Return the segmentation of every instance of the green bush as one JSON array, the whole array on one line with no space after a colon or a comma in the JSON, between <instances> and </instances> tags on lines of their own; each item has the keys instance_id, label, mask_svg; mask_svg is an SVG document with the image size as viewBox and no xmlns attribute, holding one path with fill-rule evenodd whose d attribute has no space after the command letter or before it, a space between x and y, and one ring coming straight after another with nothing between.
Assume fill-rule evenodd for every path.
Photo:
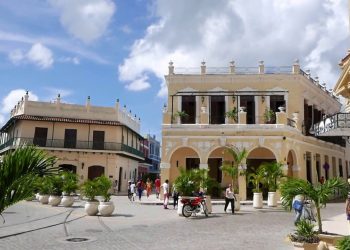
<instances>
[{"instance_id":1,"label":"green bush","mask_svg":"<svg viewBox=\"0 0 350 250\"><path fill-rule=\"evenodd\" d=\"M315 243L319 242L318 232L314 230L314 224L311 222L307 220L300 220L297 225L296 228L295 234L288 235L292 242Z\"/></svg>"},{"instance_id":2,"label":"green bush","mask_svg":"<svg viewBox=\"0 0 350 250\"><path fill-rule=\"evenodd\" d=\"M350 250L350 236L345 236L344 238L337 242L337 246L336 244L337 249L342 250Z\"/></svg>"},{"instance_id":3,"label":"green bush","mask_svg":"<svg viewBox=\"0 0 350 250\"><path fill-rule=\"evenodd\" d=\"M68 171L64 171L62 174L63 185L62 189L65 194L66 195L70 195L76 191L77 188L78 190L78 177L77 175L73 173Z\"/></svg>"},{"instance_id":4,"label":"green bush","mask_svg":"<svg viewBox=\"0 0 350 250\"><path fill-rule=\"evenodd\" d=\"M98 194L98 195L102 195L104 197L104 201L106 202L110 201L111 197L111 195L109 192L112 186L112 182L108 177L104 176L101 176L95 179L97 184Z\"/></svg>"},{"instance_id":5,"label":"green bush","mask_svg":"<svg viewBox=\"0 0 350 250\"><path fill-rule=\"evenodd\" d=\"M88 180L84 182L81 187L81 190L83 194L88 200L89 201L96 201L95 198L96 195L98 195L98 185L96 180Z\"/></svg>"},{"instance_id":6,"label":"green bush","mask_svg":"<svg viewBox=\"0 0 350 250\"><path fill-rule=\"evenodd\" d=\"M40 195L48 195L50 191L50 188L51 182L49 177L37 177L36 181L35 182L36 187Z\"/></svg>"},{"instance_id":7,"label":"green bush","mask_svg":"<svg viewBox=\"0 0 350 250\"><path fill-rule=\"evenodd\" d=\"M62 177L58 175L56 175L54 176L48 177L49 184L49 194L52 195L56 196L60 196L62 195L63 181Z\"/></svg>"}]
</instances>

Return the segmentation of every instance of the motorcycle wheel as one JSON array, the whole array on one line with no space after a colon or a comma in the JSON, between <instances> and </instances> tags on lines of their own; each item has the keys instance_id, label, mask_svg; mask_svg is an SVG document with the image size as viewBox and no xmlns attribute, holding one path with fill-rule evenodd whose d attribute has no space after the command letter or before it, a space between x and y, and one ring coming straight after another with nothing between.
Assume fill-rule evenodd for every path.
<instances>
[{"instance_id":1,"label":"motorcycle wheel","mask_svg":"<svg viewBox=\"0 0 350 250\"><path fill-rule=\"evenodd\" d=\"M182 215L187 218L191 216L192 214L192 210L190 205L186 204L185 204L182 209Z\"/></svg>"},{"instance_id":2,"label":"motorcycle wheel","mask_svg":"<svg viewBox=\"0 0 350 250\"><path fill-rule=\"evenodd\" d=\"M208 216L208 211L207 207L205 203L202 203L204 213L207 218Z\"/></svg>"}]
</instances>

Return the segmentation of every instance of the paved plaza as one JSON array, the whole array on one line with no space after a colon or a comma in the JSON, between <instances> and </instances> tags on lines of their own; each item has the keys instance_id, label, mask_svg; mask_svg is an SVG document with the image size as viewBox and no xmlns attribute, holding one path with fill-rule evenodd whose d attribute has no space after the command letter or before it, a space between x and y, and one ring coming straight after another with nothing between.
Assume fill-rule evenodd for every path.
<instances>
[{"instance_id":1,"label":"paved plaza","mask_svg":"<svg viewBox=\"0 0 350 250\"><path fill-rule=\"evenodd\" d=\"M110 249L210 249L267 249L271 250L294 249L285 240L287 234L293 231L293 213L287 212L280 208L267 208L259 210L254 210L251 205L241 206L241 211L234 215L223 213L223 205L214 205L212 214L207 218L201 215L187 219L178 216L175 210L171 209L165 210L160 205L143 205L137 202L132 203L124 196L114 196L112 199L116 205L115 214L111 217L85 216L82 201L76 202L74 208L54 207L42 205L35 201L31 202L24 201L6 210L4 216L6 223L0 226L0 249ZM322 215L324 219L325 229L334 232L346 234L347 227L344 213L344 203L332 203L322 210ZM89 241L81 242L67 242L66 238L85 238Z\"/></svg>"}]
</instances>

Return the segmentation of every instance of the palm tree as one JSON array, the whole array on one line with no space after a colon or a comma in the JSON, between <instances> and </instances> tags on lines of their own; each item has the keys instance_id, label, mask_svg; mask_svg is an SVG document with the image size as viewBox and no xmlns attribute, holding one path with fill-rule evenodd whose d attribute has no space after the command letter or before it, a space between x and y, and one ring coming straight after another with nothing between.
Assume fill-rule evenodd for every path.
<instances>
[{"instance_id":1,"label":"palm tree","mask_svg":"<svg viewBox=\"0 0 350 250\"><path fill-rule=\"evenodd\" d=\"M264 163L260 166L261 168L262 173L263 172L266 179L266 184L269 190L269 192L274 192L277 190L278 186L278 180L284 176L283 173L283 169L282 171L283 164L275 161L273 162L268 162Z\"/></svg>"},{"instance_id":2,"label":"palm tree","mask_svg":"<svg viewBox=\"0 0 350 250\"><path fill-rule=\"evenodd\" d=\"M0 161L0 214L2 217L2 212L8 207L33 195L36 178L39 176L51 175L58 172L58 168L52 167L57 158L48 156L45 152L34 147L24 147L19 148L14 151L7 154Z\"/></svg>"},{"instance_id":3,"label":"palm tree","mask_svg":"<svg viewBox=\"0 0 350 250\"><path fill-rule=\"evenodd\" d=\"M285 182L280 185L281 194L282 198L282 205L287 209L291 210L293 198L297 195L302 195L314 202L317 212L318 232L322 233L321 207L326 205L329 200L331 194L337 189L342 193L346 193L347 189L347 184L342 179L336 178L325 181L323 185L319 183L315 185L307 181L300 179L289 179Z\"/></svg>"},{"instance_id":4,"label":"palm tree","mask_svg":"<svg viewBox=\"0 0 350 250\"><path fill-rule=\"evenodd\" d=\"M232 187L234 187L234 181L237 177L239 172L239 167L242 163L247 157L248 153L246 149L244 147L242 151L237 150L237 151L231 148L226 148L224 152L226 152L230 154L233 158L233 163L232 163L229 161L224 161L222 167L221 165L221 170L225 173L230 176L231 180Z\"/></svg>"}]
</instances>

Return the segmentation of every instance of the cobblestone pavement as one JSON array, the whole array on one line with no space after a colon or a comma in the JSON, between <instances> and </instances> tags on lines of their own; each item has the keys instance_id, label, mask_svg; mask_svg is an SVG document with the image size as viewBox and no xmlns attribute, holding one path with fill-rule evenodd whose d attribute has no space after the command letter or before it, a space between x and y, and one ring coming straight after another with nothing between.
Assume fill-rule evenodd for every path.
<instances>
[{"instance_id":1,"label":"cobblestone pavement","mask_svg":"<svg viewBox=\"0 0 350 250\"><path fill-rule=\"evenodd\" d=\"M0 249L95 249L150 249L154 250L163 249L265 249L273 250L294 249L285 240L287 234L293 231L293 214L279 208L255 210L250 206L241 206L241 211L234 215L223 213L223 205L213 205L213 213L207 218L202 215L186 219L178 216L175 210L171 209L165 210L160 206L141 205L136 203L132 203L124 196L112 197L116 207L115 214L111 217L85 216L82 201L76 202L73 208L53 207L42 205L37 202L22 202L6 210L4 216L6 220L5 224L0 225ZM327 208L322 210L323 218L329 218L340 215L343 211L344 203L335 204L327 204ZM68 242L64 239L72 237L85 237L90 241L77 243Z\"/></svg>"}]
</instances>

